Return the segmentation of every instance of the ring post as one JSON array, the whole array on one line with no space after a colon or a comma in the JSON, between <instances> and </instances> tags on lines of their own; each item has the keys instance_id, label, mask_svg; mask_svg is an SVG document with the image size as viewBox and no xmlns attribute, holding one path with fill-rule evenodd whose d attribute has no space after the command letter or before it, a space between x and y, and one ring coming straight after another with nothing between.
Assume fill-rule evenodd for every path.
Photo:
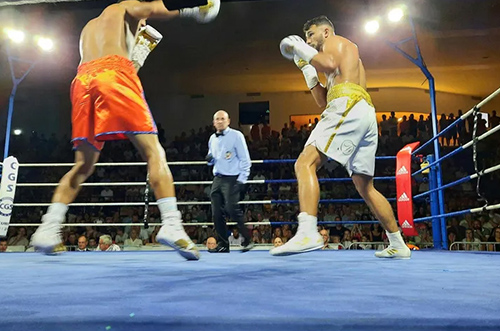
<instances>
[{"instance_id":1,"label":"ring post","mask_svg":"<svg viewBox=\"0 0 500 331\"><path fill-rule=\"evenodd\" d=\"M442 230L442 218L432 218L433 241L435 249L445 249L446 245L443 241ZM438 192L434 192L430 194L430 198L431 216L440 215L439 203ZM430 190L438 188L436 179L437 175L436 167L434 166L430 168L429 175L429 186ZM428 155L427 159L430 163L434 162L434 155ZM445 231L446 234L446 228Z\"/></svg>"},{"instance_id":2,"label":"ring post","mask_svg":"<svg viewBox=\"0 0 500 331\"><path fill-rule=\"evenodd\" d=\"M9 103L6 128L5 136L4 155L3 159L5 160L9 155L10 138L11 132L12 119L14 108L14 102L17 89L19 85L30 72L34 67L36 65L36 61L31 61L25 60L12 56L10 51L8 44L6 48L7 50L8 60L10 69L13 86L9 99ZM17 78L15 73L14 64L17 62L21 62L30 64L30 66L23 74L20 78Z\"/></svg>"},{"instance_id":3,"label":"ring post","mask_svg":"<svg viewBox=\"0 0 500 331\"><path fill-rule=\"evenodd\" d=\"M413 37L407 38L397 43L387 42L387 44L414 64L420 69L427 79L429 84L429 90L431 106L431 117L433 134L435 137L438 133L438 125L437 114L436 99L434 79L427 67L423 59L416 34L415 26L411 15L408 15ZM413 41L416 53L416 58L410 55L398 46L409 41ZM441 165L439 162L435 168L435 174L434 172L437 187L442 187L442 176ZM444 195L441 189L437 194L438 208L440 214L444 214ZM440 146L437 138L433 143L434 149L434 154L435 160L440 160Z\"/></svg>"}]
</instances>

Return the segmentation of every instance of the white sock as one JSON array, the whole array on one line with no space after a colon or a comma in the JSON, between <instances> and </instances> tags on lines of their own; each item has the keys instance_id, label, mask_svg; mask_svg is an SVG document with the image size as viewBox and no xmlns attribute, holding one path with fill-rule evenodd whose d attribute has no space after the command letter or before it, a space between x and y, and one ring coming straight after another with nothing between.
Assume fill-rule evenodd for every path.
<instances>
[{"instance_id":1,"label":"white sock","mask_svg":"<svg viewBox=\"0 0 500 331\"><path fill-rule=\"evenodd\" d=\"M176 197L166 197L168 198L164 198L157 200L157 205L159 209L161 215L163 220L163 215L174 212L178 211Z\"/></svg>"},{"instance_id":2,"label":"white sock","mask_svg":"<svg viewBox=\"0 0 500 331\"><path fill-rule=\"evenodd\" d=\"M390 245L396 247L406 247L406 245L399 231L392 233L386 231L387 236L390 242Z\"/></svg>"},{"instance_id":3,"label":"white sock","mask_svg":"<svg viewBox=\"0 0 500 331\"><path fill-rule=\"evenodd\" d=\"M68 210L68 205L67 205L63 203L52 203L49 207L46 213L50 215L59 222L62 223L65 221L65 217Z\"/></svg>"},{"instance_id":4,"label":"white sock","mask_svg":"<svg viewBox=\"0 0 500 331\"><path fill-rule=\"evenodd\" d=\"M310 229L310 231L317 232L317 217L315 216L310 215L304 212L302 212L298 215L299 225L302 224L304 225L306 229Z\"/></svg>"}]
</instances>

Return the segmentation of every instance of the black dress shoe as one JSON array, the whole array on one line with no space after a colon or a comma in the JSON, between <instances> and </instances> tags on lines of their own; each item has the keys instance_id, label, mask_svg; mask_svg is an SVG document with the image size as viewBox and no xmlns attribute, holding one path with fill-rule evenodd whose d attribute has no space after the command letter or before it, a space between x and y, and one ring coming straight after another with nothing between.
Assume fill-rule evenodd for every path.
<instances>
[{"instance_id":1,"label":"black dress shoe","mask_svg":"<svg viewBox=\"0 0 500 331\"><path fill-rule=\"evenodd\" d=\"M210 253L229 253L230 251L229 246L217 246L216 248L210 249L207 251Z\"/></svg>"},{"instance_id":2,"label":"black dress shoe","mask_svg":"<svg viewBox=\"0 0 500 331\"><path fill-rule=\"evenodd\" d=\"M252 249L254 248L254 243L250 241L248 244L243 243L242 246L241 252L243 253L247 252Z\"/></svg>"}]
</instances>

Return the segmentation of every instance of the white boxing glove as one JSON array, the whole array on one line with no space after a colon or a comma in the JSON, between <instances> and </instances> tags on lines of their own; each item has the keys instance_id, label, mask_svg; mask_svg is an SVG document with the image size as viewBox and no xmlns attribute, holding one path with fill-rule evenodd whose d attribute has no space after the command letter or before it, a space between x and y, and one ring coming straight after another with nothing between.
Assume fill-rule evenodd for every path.
<instances>
[{"instance_id":1,"label":"white boxing glove","mask_svg":"<svg viewBox=\"0 0 500 331\"><path fill-rule=\"evenodd\" d=\"M311 90L319 84L319 80L318 75L316 70L313 66L302 59L295 55L293 59L296 65L302 72L304 76L307 85L310 90Z\"/></svg>"},{"instance_id":2,"label":"white boxing glove","mask_svg":"<svg viewBox=\"0 0 500 331\"><path fill-rule=\"evenodd\" d=\"M180 9L180 17L186 17L193 18L199 23L208 23L214 20L218 15L220 8L220 0L207 0L207 5L191 8L186 8Z\"/></svg>"},{"instance_id":3,"label":"white boxing glove","mask_svg":"<svg viewBox=\"0 0 500 331\"><path fill-rule=\"evenodd\" d=\"M311 61L314 56L318 54L318 51L312 47L306 44L306 42L299 36L295 35L291 35L283 39L280 43L280 50L282 55L289 60L293 60L295 54L296 55L308 63Z\"/></svg>"},{"instance_id":4,"label":"white boxing glove","mask_svg":"<svg viewBox=\"0 0 500 331\"><path fill-rule=\"evenodd\" d=\"M136 43L131 53L131 60L138 69L143 66L146 59L151 52L158 44L162 40L163 36L155 29L148 25L139 30L139 32L136 38Z\"/></svg>"}]
</instances>

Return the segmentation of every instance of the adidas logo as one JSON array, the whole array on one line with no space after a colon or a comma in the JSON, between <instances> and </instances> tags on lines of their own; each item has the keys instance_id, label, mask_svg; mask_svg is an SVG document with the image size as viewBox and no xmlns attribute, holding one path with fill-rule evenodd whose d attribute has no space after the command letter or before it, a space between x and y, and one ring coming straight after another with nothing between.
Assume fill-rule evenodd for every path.
<instances>
[{"instance_id":1,"label":"adidas logo","mask_svg":"<svg viewBox=\"0 0 500 331\"><path fill-rule=\"evenodd\" d=\"M408 174L408 172L405 166L403 166L397 171L397 175L401 175Z\"/></svg>"},{"instance_id":2,"label":"adidas logo","mask_svg":"<svg viewBox=\"0 0 500 331\"><path fill-rule=\"evenodd\" d=\"M401 226L403 228L413 228L407 220L405 220Z\"/></svg>"},{"instance_id":3,"label":"adidas logo","mask_svg":"<svg viewBox=\"0 0 500 331\"><path fill-rule=\"evenodd\" d=\"M404 193L399 197L398 202L403 202L410 201L410 200L406 194L407 193Z\"/></svg>"}]
</instances>

